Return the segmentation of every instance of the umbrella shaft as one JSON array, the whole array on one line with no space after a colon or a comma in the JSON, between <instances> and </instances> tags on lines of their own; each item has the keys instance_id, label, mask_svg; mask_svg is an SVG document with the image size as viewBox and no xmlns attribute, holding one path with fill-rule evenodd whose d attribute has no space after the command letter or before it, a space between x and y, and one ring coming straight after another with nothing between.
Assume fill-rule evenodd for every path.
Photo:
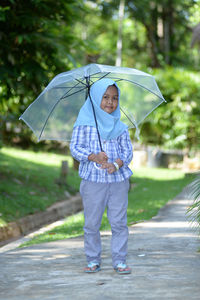
<instances>
[{"instance_id":1,"label":"umbrella shaft","mask_svg":"<svg viewBox=\"0 0 200 300\"><path fill-rule=\"evenodd\" d=\"M99 143L100 145L101 152L103 152L102 144L101 142L100 135L98 127L97 118L96 120L96 115L93 102L92 101L90 93L90 86L88 77L87 76L86 80L88 88L88 93L89 97L92 107L94 118L97 131Z\"/></svg>"}]
</instances>

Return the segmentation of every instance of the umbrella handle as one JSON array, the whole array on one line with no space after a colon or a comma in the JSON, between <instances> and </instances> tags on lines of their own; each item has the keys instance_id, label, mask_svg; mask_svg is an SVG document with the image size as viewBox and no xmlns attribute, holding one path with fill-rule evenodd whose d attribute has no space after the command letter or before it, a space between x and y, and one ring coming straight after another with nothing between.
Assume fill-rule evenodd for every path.
<instances>
[{"instance_id":1,"label":"umbrella handle","mask_svg":"<svg viewBox=\"0 0 200 300\"><path fill-rule=\"evenodd\" d=\"M101 167L98 167L96 162L94 162L94 165L97 170L102 170Z\"/></svg>"}]
</instances>

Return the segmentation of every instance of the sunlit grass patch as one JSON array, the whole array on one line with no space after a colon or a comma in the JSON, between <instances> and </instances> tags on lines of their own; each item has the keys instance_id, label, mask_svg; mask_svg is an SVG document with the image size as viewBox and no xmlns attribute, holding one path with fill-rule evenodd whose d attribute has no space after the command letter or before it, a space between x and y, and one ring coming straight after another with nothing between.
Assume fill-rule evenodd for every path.
<instances>
[{"instance_id":1,"label":"sunlit grass patch","mask_svg":"<svg viewBox=\"0 0 200 300\"><path fill-rule=\"evenodd\" d=\"M20 160L23 160L27 162L37 163L38 164L50 166L59 166L62 160L67 160L69 164L70 167L72 167L73 160L71 156L64 155L52 153L44 152L36 152L29 150L23 150L15 148L2 148L1 151L1 153L16 159L20 158Z\"/></svg>"},{"instance_id":2,"label":"sunlit grass patch","mask_svg":"<svg viewBox=\"0 0 200 300\"><path fill-rule=\"evenodd\" d=\"M66 239L67 238L79 236L83 234L84 219L83 212L67 217L64 223L64 224L58 226L42 234L37 235L31 240L21 245L20 247L29 246L29 245L50 242L58 240Z\"/></svg>"}]
</instances>

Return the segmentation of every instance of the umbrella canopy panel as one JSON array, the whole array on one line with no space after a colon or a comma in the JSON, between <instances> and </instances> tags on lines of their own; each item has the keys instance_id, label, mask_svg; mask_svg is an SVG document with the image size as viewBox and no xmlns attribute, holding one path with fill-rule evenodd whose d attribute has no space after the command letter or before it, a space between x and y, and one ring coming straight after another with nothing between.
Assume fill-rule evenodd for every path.
<instances>
[{"instance_id":1,"label":"umbrella canopy panel","mask_svg":"<svg viewBox=\"0 0 200 300\"><path fill-rule=\"evenodd\" d=\"M85 101L86 91L86 87L82 88L77 91L70 94L72 82L58 87L54 87L43 92L29 107L20 118L30 127L39 140L54 140L65 141L70 140L74 124L81 107Z\"/></svg>"}]
</instances>

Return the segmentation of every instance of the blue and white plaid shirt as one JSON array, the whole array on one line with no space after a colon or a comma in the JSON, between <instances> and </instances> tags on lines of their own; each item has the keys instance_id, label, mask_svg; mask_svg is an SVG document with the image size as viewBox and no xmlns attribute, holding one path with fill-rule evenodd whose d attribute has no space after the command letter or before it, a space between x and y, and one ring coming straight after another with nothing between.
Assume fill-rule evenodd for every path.
<instances>
[{"instance_id":1,"label":"blue and white plaid shirt","mask_svg":"<svg viewBox=\"0 0 200 300\"><path fill-rule=\"evenodd\" d=\"M128 178L132 175L132 171L128 167L132 159L133 154L132 151L132 146L129 135L128 130L125 130L118 138L109 140L101 140L102 144L103 150L108 156L108 162L113 163L116 159L120 158L123 162L123 166L117 171L111 174L108 173L106 169L97 169L94 162L88 160L88 156L93 153L96 154L101 152L96 128L95 127L84 125L86 126L78 126L74 128L71 141L70 146L71 153L74 158L80 162L79 169L79 175L81 178L89 181L107 183L118 182L123 181Z\"/></svg>"}]
</instances>

